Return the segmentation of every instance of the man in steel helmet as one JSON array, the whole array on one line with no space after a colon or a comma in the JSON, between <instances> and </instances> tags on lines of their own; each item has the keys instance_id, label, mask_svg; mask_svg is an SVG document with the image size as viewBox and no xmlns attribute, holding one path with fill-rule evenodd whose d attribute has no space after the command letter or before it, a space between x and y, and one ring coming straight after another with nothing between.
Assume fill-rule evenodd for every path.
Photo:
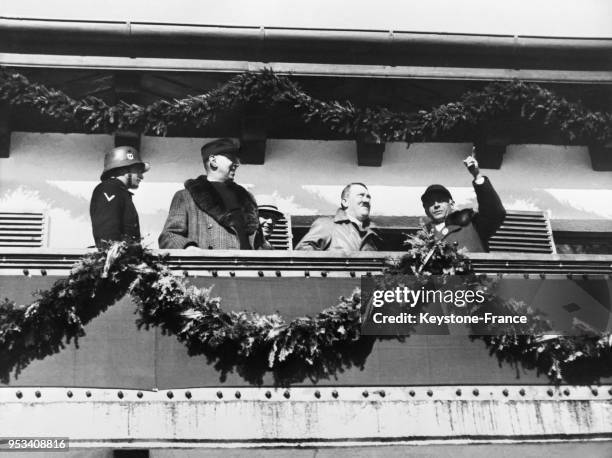
<instances>
[{"instance_id":1,"label":"man in steel helmet","mask_svg":"<svg viewBox=\"0 0 612 458\"><path fill-rule=\"evenodd\" d=\"M121 146L113 149L105 155L103 172L101 176L101 182L96 187L93 192L90 204L90 212L93 234L96 246L101 247L104 241L131 240L140 240L141 236L140 231L138 214L132 201L132 194L129 190L138 188L144 173L150 169L150 165L141 160L138 151L134 148L126 146Z\"/></svg>"}]
</instances>

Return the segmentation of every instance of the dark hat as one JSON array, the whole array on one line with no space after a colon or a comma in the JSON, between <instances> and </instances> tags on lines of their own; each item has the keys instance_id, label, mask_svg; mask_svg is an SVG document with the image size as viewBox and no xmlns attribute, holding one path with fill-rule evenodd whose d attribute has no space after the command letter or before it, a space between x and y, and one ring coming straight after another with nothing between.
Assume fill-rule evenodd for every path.
<instances>
[{"instance_id":1,"label":"dark hat","mask_svg":"<svg viewBox=\"0 0 612 458\"><path fill-rule=\"evenodd\" d=\"M210 156L221 155L225 156L234 162L238 162L238 157L239 145L237 141L229 138L222 138L205 144L201 149L202 158L205 163Z\"/></svg>"},{"instance_id":2,"label":"dark hat","mask_svg":"<svg viewBox=\"0 0 612 458\"><path fill-rule=\"evenodd\" d=\"M447 188L439 184L433 184L428 187L425 191L421 197L422 203L425 204L430 196L435 194L447 196L452 201L452 196L450 192L449 192Z\"/></svg>"}]
</instances>

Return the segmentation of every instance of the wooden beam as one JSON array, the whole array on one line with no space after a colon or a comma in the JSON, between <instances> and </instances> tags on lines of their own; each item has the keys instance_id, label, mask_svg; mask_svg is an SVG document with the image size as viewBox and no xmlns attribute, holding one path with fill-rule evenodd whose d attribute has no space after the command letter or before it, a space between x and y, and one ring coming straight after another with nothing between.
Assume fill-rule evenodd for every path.
<instances>
[{"instance_id":1,"label":"wooden beam","mask_svg":"<svg viewBox=\"0 0 612 458\"><path fill-rule=\"evenodd\" d=\"M356 140L358 166L367 166L380 167L382 163L384 150L385 150L386 143L379 143L360 140Z\"/></svg>"},{"instance_id":2,"label":"wooden beam","mask_svg":"<svg viewBox=\"0 0 612 458\"><path fill-rule=\"evenodd\" d=\"M9 103L2 101L4 102L0 102L0 158L8 158L10 154L10 141L11 137L10 118L10 114L11 108Z\"/></svg>"},{"instance_id":3,"label":"wooden beam","mask_svg":"<svg viewBox=\"0 0 612 458\"><path fill-rule=\"evenodd\" d=\"M134 148L140 151L141 138L141 134L137 132L131 131L116 131L114 135L114 143L115 147L122 146L129 146Z\"/></svg>"},{"instance_id":4,"label":"wooden beam","mask_svg":"<svg viewBox=\"0 0 612 458\"><path fill-rule=\"evenodd\" d=\"M488 81L492 80L509 81L517 79L536 82L589 83L612 84L612 71L564 70L454 67L412 66L366 65L311 63L234 61L224 60L153 58L138 58L107 56L89 56L0 53L0 65L14 67L83 68L130 70L196 72L240 73L247 71L258 71L268 67L278 74L289 74L299 76L330 76L337 77L419 79L466 80Z\"/></svg>"},{"instance_id":5,"label":"wooden beam","mask_svg":"<svg viewBox=\"0 0 612 458\"><path fill-rule=\"evenodd\" d=\"M475 155L481 169L500 169L502 164L507 145L511 143L510 135L499 135L499 126L486 123L481 127L476 140L474 142Z\"/></svg>"},{"instance_id":6,"label":"wooden beam","mask_svg":"<svg viewBox=\"0 0 612 458\"><path fill-rule=\"evenodd\" d=\"M612 141L604 144L594 144L589 146L589 153L591 160L593 170L598 171L612 171Z\"/></svg>"},{"instance_id":7,"label":"wooden beam","mask_svg":"<svg viewBox=\"0 0 612 458\"><path fill-rule=\"evenodd\" d=\"M265 116L261 114L255 115L247 115L242 120L240 139L240 150L239 154L241 162L245 164L264 164L265 160L266 144L267 140L266 125L266 120Z\"/></svg>"}]
</instances>

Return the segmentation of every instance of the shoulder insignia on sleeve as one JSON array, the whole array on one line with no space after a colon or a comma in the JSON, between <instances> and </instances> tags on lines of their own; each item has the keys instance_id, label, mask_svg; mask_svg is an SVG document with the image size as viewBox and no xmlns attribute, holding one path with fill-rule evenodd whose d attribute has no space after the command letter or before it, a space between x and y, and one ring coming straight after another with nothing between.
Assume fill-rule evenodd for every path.
<instances>
[{"instance_id":1,"label":"shoulder insignia on sleeve","mask_svg":"<svg viewBox=\"0 0 612 458\"><path fill-rule=\"evenodd\" d=\"M114 194L109 196L105 191L104 194L104 195L108 202L112 201L115 197L115 195Z\"/></svg>"}]
</instances>

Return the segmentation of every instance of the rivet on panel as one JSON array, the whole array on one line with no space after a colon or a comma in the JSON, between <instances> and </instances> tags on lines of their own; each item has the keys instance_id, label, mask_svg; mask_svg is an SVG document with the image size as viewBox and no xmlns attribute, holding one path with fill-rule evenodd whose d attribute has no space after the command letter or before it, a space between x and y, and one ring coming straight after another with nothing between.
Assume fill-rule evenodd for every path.
<instances>
[{"instance_id":1,"label":"rivet on panel","mask_svg":"<svg viewBox=\"0 0 612 458\"><path fill-rule=\"evenodd\" d=\"M122 391L118 391L117 395L119 399L121 399L125 396L124 395Z\"/></svg>"},{"instance_id":2,"label":"rivet on panel","mask_svg":"<svg viewBox=\"0 0 612 458\"><path fill-rule=\"evenodd\" d=\"M433 395L433 391L431 389L427 391L427 395L430 397L434 396Z\"/></svg>"},{"instance_id":3,"label":"rivet on panel","mask_svg":"<svg viewBox=\"0 0 612 458\"><path fill-rule=\"evenodd\" d=\"M168 391L167 393L167 397L170 399L171 399L175 396L174 395L172 391Z\"/></svg>"},{"instance_id":4,"label":"rivet on panel","mask_svg":"<svg viewBox=\"0 0 612 458\"><path fill-rule=\"evenodd\" d=\"M474 390L473 388L473 395L475 396L479 396L479 391L476 387Z\"/></svg>"},{"instance_id":5,"label":"rivet on panel","mask_svg":"<svg viewBox=\"0 0 612 458\"><path fill-rule=\"evenodd\" d=\"M461 389L457 389L456 391L456 395L459 396L463 395L462 394L462 390Z\"/></svg>"},{"instance_id":6,"label":"rivet on panel","mask_svg":"<svg viewBox=\"0 0 612 458\"><path fill-rule=\"evenodd\" d=\"M191 399L192 397L192 393L190 391L186 391L185 393L185 397L188 399Z\"/></svg>"},{"instance_id":7,"label":"rivet on panel","mask_svg":"<svg viewBox=\"0 0 612 458\"><path fill-rule=\"evenodd\" d=\"M369 394L367 390L365 390L362 392L362 396L366 398L370 395Z\"/></svg>"},{"instance_id":8,"label":"rivet on panel","mask_svg":"<svg viewBox=\"0 0 612 458\"><path fill-rule=\"evenodd\" d=\"M222 399L223 397L223 393L221 391L217 391L216 396L218 397L216 398Z\"/></svg>"},{"instance_id":9,"label":"rivet on panel","mask_svg":"<svg viewBox=\"0 0 612 458\"><path fill-rule=\"evenodd\" d=\"M273 394L269 391L266 391L265 394L266 398L270 399L272 395Z\"/></svg>"},{"instance_id":10,"label":"rivet on panel","mask_svg":"<svg viewBox=\"0 0 612 458\"><path fill-rule=\"evenodd\" d=\"M37 390L36 392L35 390L35 394L34 392L36 398L40 398L41 396L41 392Z\"/></svg>"},{"instance_id":11,"label":"rivet on panel","mask_svg":"<svg viewBox=\"0 0 612 458\"><path fill-rule=\"evenodd\" d=\"M235 393L235 397L238 399L242 398L241 397L241 393L240 391L236 391Z\"/></svg>"},{"instance_id":12,"label":"rivet on panel","mask_svg":"<svg viewBox=\"0 0 612 458\"><path fill-rule=\"evenodd\" d=\"M143 396L143 393L140 391L137 392L137 397L140 398L144 397Z\"/></svg>"},{"instance_id":13,"label":"rivet on panel","mask_svg":"<svg viewBox=\"0 0 612 458\"><path fill-rule=\"evenodd\" d=\"M339 394L337 390L333 390L332 393L332 397L337 398L338 398Z\"/></svg>"},{"instance_id":14,"label":"rivet on panel","mask_svg":"<svg viewBox=\"0 0 612 458\"><path fill-rule=\"evenodd\" d=\"M314 393L314 395L318 400L321 396L321 394L319 390L316 390Z\"/></svg>"},{"instance_id":15,"label":"rivet on panel","mask_svg":"<svg viewBox=\"0 0 612 458\"><path fill-rule=\"evenodd\" d=\"M290 397L290 393L287 389L283 394L285 398L289 399Z\"/></svg>"},{"instance_id":16,"label":"rivet on panel","mask_svg":"<svg viewBox=\"0 0 612 458\"><path fill-rule=\"evenodd\" d=\"M67 391L67 395L70 399L73 395L72 391Z\"/></svg>"}]
</instances>

